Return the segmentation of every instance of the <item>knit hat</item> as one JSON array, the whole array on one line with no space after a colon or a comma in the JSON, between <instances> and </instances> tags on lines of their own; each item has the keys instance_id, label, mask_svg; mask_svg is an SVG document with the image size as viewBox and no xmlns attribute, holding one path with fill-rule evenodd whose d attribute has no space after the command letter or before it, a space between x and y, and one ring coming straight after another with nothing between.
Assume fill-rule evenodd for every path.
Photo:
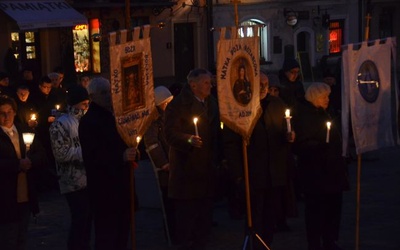
<instances>
[{"instance_id":1,"label":"knit hat","mask_svg":"<svg viewBox=\"0 0 400 250\"><path fill-rule=\"evenodd\" d=\"M313 82L306 90L305 95L305 99L310 102L314 101L322 95L325 94L329 94L331 93L331 89L329 85L325 83L321 82Z\"/></svg>"},{"instance_id":2,"label":"knit hat","mask_svg":"<svg viewBox=\"0 0 400 250\"><path fill-rule=\"evenodd\" d=\"M300 68L300 66L298 62L293 58L286 58L283 64L282 68L283 72L285 72L289 71L294 68Z\"/></svg>"},{"instance_id":3,"label":"knit hat","mask_svg":"<svg viewBox=\"0 0 400 250\"><path fill-rule=\"evenodd\" d=\"M168 102L172 100L173 98L173 97L170 91L164 86L159 86L154 89L155 95L155 102L156 106L158 106L164 103L164 102Z\"/></svg>"},{"instance_id":4,"label":"knit hat","mask_svg":"<svg viewBox=\"0 0 400 250\"><path fill-rule=\"evenodd\" d=\"M76 86L69 89L67 95L67 104L71 106L72 106L86 100L89 100L89 96L87 90L81 86Z\"/></svg>"}]
</instances>

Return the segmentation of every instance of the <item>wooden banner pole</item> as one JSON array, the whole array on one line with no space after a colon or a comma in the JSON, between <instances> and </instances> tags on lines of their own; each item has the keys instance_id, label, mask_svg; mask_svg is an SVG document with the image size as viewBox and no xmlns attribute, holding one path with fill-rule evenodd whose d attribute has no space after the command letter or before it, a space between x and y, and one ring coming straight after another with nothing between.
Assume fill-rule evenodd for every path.
<instances>
[{"instance_id":1,"label":"wooden banner pole","mask_svg":"<svg viewBox=\"0 0 400 250\"><path fill-rule=\"evenodd\" d=\"M130 10L130 0L125 0L125 25L127 30L130 30L131 23Z\"/></svg>"},{"instance_id":2,"label":"wooden banner pole","mask_svg":"<svg viewBox=\"0 0 400 250\"><path fill-rule=\"evenodd\" d=\"M235 4L234 5L235 21L235 26L238 27L239 25L239 20L238 7L238 3L242 3L241 2L240 0L231 0L231 3Z\"/></svg>"},{"instance_id":3,"label":"wooden banner pole","mask_svg":"<svg viewBox=\"0 0 400 250\"><path fill-rule=\"evenodd\" d=\"M356 202L356 225L355 246L355 250L359 250L360 232L360 211L361 203L360 205L361 185L361 173L362 159L361 154L357 154L357 173ZM367 13L366 18L365 35L364 40L368 42L369 36L369 29L371 16L370 13Z\"/></svg>"}]
</instances>

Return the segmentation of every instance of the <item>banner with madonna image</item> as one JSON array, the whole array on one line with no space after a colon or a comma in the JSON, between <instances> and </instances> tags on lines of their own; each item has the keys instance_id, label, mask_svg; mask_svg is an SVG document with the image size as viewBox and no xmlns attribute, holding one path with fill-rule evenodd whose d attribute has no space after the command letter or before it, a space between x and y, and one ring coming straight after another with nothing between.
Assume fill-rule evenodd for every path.
<instances>
[{"instance_id":1,"label":"banner with madonna image","mask_svg":"<svg viewBox=\"0 0 400 250\"><path fill-rule=\"evenodd\" d=\"M127 30L123 30L109 33L110 49L109 48L110 58L110 77L113 107L118 131L127 145L131 147L136 147L148 127L157 114L154 101L154 92L153 73L150 37L150 25L140 27L135 27L132 32L132 41L127 41ZM139 37L142 32L142 38Z\"/></svg>"},{"instance_id":2,"label":"banner with madonna image","mask_svg":"<svg viewBox=\"0 0 400 250\"><path fill-rule=\"evenodd\" d=\"M225 27L220 30L220 37L217 47L217 83L220 118L223 123L231 129L242 136L245 141L248 142L257 121L261 114L261 109L259 96L260 88L259 47L259 37L256 35L252 37L238 37L238 30L235 26L227 30ZM248 27L242 27L242 31L250 31L254 34L258 34L258 26L250 26ZM230 33L230 38L225 37Z\"/></svg>"}]
</instances>

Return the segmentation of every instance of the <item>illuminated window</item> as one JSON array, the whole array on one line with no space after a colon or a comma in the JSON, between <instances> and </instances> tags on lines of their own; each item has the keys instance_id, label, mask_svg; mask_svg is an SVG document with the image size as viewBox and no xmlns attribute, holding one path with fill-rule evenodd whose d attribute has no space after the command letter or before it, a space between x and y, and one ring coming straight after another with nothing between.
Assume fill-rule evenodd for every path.
<instances>
[{"instance_id":1,"label":"illuminated window","mask_svg":"<svg viewBox=\"0 0 400 250\"><path fill-rule=\"evenodd\" d=\"M89 32L88 28L86 24L82 24L84 25L76 25L73 29L73 38L74 56L74 60L75 68L76 72L85 72L89 71L91 67L90 61Z\"/></svg>"},{"instance_id":2,"label":"illuminated window","mask_svg":"<svg viewBox=\"0 0 400 250\"><path fill-rule=\"evenodd\" d=\"M329 54L336 54L341 53L341 47L344 43L343 32L344 21L342 20L331 20L329 23Z\"/></svg>"},{"instance_id":3,"label":"illuminated window","mask_svg":"<svg viewBox=\"0 0 400 250\"><path fill-rule=\"evenodd\" d=\"M258 35L260 39L260 58L266 60L264 61L268 61L270 57L268 48L269 36L268 31L269 33L269 29L268 25L259 20L255 19L250 19L240 24L241 28L238 30L239 34L239 37L253 37L255 36L253 28L248 26L252 26L259 25L260 27L258 30Z\"/></svg>"},{"instance_id":4,"label":"illuminated window","mask_svg":"<svg viewBox=\"0 0 400 250\"><path fill-rule=\"evenodd\" d=\"M20 54L19 50L20 46L20 42L19 33L17 32L13 32L11 33L12 49L13 49L15 58L18 59L20 58Z\"/></svg>"}]
</instances>

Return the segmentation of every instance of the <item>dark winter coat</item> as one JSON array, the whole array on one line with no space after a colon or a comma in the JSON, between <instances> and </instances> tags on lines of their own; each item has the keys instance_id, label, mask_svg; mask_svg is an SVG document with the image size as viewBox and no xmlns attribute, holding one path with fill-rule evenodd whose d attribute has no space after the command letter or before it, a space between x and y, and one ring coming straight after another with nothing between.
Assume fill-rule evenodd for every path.
<instances>
[{"instance_id":1,"label":"dark winter coat","mask_svg":"<svg viewBox=\"0 0 400 250\"><path fill-rule=\"evenodd\" d=\"M111 112L92 102L88 111L80 120L78 131L82 150L82 154L87 176L87 186L92 200L98 205L99 202L104 203L104 206L110 206L113 210L117 207L122 206L124 202L129 206L129 166L123 162L123 154L127 147L125 143L121 138L117 130L114 117Z\"/></svg>"},{"instance_id":2,"label":"dark winter coat","mask_svg":"<svg viewBox=\"0 0 400 250\"><path fill-rule=\"evenodd\" d=\"M19 160L18 158L12 142L8 135L0 128L0 198L1 202L0 209L0 224L12 222L18 220L17 186L17 182L19 170ZM27 171L28 196L30 209L33 214L37 214L39 210L35 184L35 179L36 171L40 168L46 167L47 161L45 152L38 139L36 138L30 148L28 155L26 152L26 147L23 141L22 134L23 130L16 126L19 136L21 156L23 158L27 156L32 162L32 168Z\"/></svg>"},{"instance_id":3,"label":"dark winter coat","mask_svg":"<svg viewBox=\"0 0 400 250\"><path fill-rule=\"evenodd\" d=\"M165 135L170 148L169 156L170 162L169 196L172 198L183 199L191 199L211 197L214 196L215 188L215 180L216 160L219 123L219 115L216 100L211 96L207 97L205 103L205 108L194 96L188 84L186 84L179 95L171 101L166 110L165 117ZM200 148L193 147L188 141L191 136L195 134L195 130L193 120L194 117L198 117L198 131L204 145Z\"/></svg>"},{"instance_id":4,"label":"dark winter coat","mask_svg":"<svg viewBox=\"0 0 400 250\"><path fill-rule=\"evenodd\" d=\"M285 104L278 98L269 96L263 100L261 104L264 111L254 127L247 150L248 165L250 185L254 188L269 188L273 186L286 186L287 182L288 144L286 137L286 127L284 118ZM225 156L227 160L227 164L235 180L243 179L243 164L242 137L228 128L224 128Z\"/></svg>"},{"instance_id":5,"label":"dark winter coat","mask_svg":"<svg viewBox=\"0 0 400 250\"><path fill-rule=\"evenodd\" d=\"M337 193L342 191L348 186L345 160L342 156L342 144L340 132L340 125L337 121L333 120L329 114L322 108L317 108L309 102L299 105L298 113L293 122L296 133L295 149L298 156L298 162L302 185L305 193ZM326 143L327 125L328 120L332 122L329 139L329 143Z\"/></svg>"}]
</instances>

